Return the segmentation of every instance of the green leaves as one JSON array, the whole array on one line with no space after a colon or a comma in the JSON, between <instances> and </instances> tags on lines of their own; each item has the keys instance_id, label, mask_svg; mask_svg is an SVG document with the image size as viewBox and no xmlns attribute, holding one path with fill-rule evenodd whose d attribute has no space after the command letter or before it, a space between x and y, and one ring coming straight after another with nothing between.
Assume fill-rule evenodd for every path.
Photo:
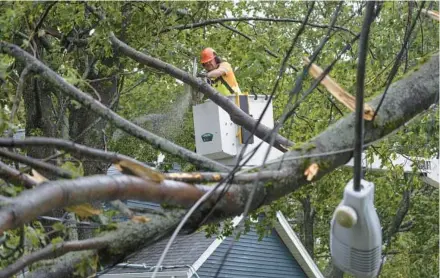
<instances>
[{"instance_id":1,"label":"green leaves","mask_svg":"<svg viewBox=\"0 0 440 278\"><path fill-rule=\"evenodd\" d=\"M193 59L197 58L202 47L211 46L236 69L236 75L242 90L268 94L272 91L283 60L288 51L308 8L309 2L188 2L104 2L88 4L106 11L106 20L100 20L85 8L83 3L59 2L51 9L40 29L34 34L36 25L46 7L45 3L23 2L5 2L0 5L0 39L19 44L63 76L68 82L97 97L91 86L103 96L102 103L107 104L115 100L114 110L126 118L135 120L141 126L189 149L194 150L192 107L191 95L175 79L146 67L142 67L126 57L119 57L107 39L111 30L130 45L141 51L191 72ZM390 249L405 254L390 257L384 269L384 278L399 272L404 277L427 277L438 272L438 255L429 255L438 235L438 190L427 189L415 172L404 174L402 167L394 165L389 161L399 153L412 157L429 158L438 153L439 114L437 108L423 115L412 124L380 144L375 145L378 153L371 149L367 151L367 159L371 161L374 155L380 156L384 165L392 171L367 172L365 177L376 184L376 203L384 230L392 224L405 190L412 190L411 207L404 221L413 221L414 225L409 231L400 233L393 238ZM312 224L316 255L326 258L329 254L328 245L329 222L336 206L341 199L344 186L352 176L352 169L341 168L319 181L254 212L252 218L263 212L267 217L257 223L246 221L246 228L254 224L262 237L273 223L276 211L281 210L290 219L295 220L294 229L300 233L306 224ZM88 124L90 114L80 114L87 109L75 101L61 98L57 89L46 85L40 77L34 77L46 97L50 93L52 98L42 110L51 115L32 126L22 107L17 121L8 123L21 67L8 57L0 55L0 80L6 80L0 87L0 133L12 126L28 126L30 135L71 136L81 120ZM384 2L379 16L372 27L366 77L366 95L370 97L382 93L408 25L407 20L415 17L413 2ZM294 46L273 102L275 120L285 111L291 90L303 67L301 58L311 54L327 31L326 26L337 2L318 2L310 18L310 24ZM301 103L295 113L284 125L280 133L298 144L309 140L348 113L347 109L338 103L327 93L316 90ZM102 122L96 126L95 136L85 136L87 145L96 144L147 162L156 161L159 152L150 146L105 126ZM336 29L315 62L325 69L334 59L337 54L361 28L362 14L357 11L359 3L346 2L336 24L348 30ZM420 17L396 79L420 63L424 54L438 50L438 24ZM332 77L351 94L355 95L357 56L357 42L336 64L331 73ZM299 22L239 21L225 23L230 29L218 24L183 30L162 31L169 27L220 18L244 16L295 19ZM78 161L67 156L63 168L82 176L90 161ZM37 248L44 229L29 229L25 232L31 248ZM207 233L215 235L231 235L231 221L221 227L214 224L206 227ZM168 155L160 168L167 170L176 162L184 164L182 168L194 169L185 162ZM309 201L314 214L314 223L303 223L307 216L303 206L305 200ZM0 186L1 194L14 197L22 189L10 186ZM306 75L296 99L300 99L314 81ZM84 261L78 267L78 274L83 275L94 262ZM86 216L101 213L86 205L78 207ZM65 226L58 222L51 227L57 232L64 233ZM422 246L423 256L415 257L410 253ZM10 240L14 245L18 240L15 230ZM65 113L70 121L55 119ZM190 15L176 12L184 7ZM114 229L115 225L111 224L101 229ZM61 242L61 238L55 238L53 243ZM165 11L160 5L165 5L170 9ZM53 126L57 127L55 131L47 130ZM324 259L318 263L326 264L328 260Z\"/></svg>"}]
</instances>

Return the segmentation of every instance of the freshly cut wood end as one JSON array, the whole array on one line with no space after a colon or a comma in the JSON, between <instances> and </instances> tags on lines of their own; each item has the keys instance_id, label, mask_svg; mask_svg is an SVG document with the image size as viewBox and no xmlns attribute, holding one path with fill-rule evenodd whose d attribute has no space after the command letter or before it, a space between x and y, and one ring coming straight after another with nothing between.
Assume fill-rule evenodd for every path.
<instances>
[{"instance_id":1,"label":"freshly cut wood end","mask_svg":"<svg viewBox=\"0 0 440 278\"><path fill-rule=\"evenodd\" d=\"M305 170L304 174L306 177L307 181L313 181L311 180L315 177L319 170L319 167L317 163L313 163Z\"/></svg>"},{"instance_id":2,"label":"freshly cut wood end","mask_svg":"<svg viewBox=\"0 0 440 278\"><path fill-rule=\"evenodd\" d=\"M364 104L364 116L363 116L365 120L370 121L372 121L375 113L375 110L368 104Z\"/></svg>"},{"instance_id":3,"label":"freshly cut wood end","mask_svg":"<svg viewBox=\"0 0 440 278\"><path fill-rule=\"evenodd\" d=\"M125 174L132 175L142 178L146 180L151 180L157 182L161 182L165 179L163 174L147 166L137 162L123 159L113 165L120 171Z\"/></svg>"},{"instance_id":4,"label":"freshly cut wood end","mask_svg":"<svg viewBox=\"0 0 440 278\"><path fill-rule=\"evenodd\" d=\"M284 149L281 151L285 152L288 152L289 151L289 147L281 144L279 146Z\"/></svg>"},{"instance_id":5,"label":"freshly cut wood end","mask_svg":"<svg viewBox=\"0 0 440 278\"><path fill-rule=\"evenodd\" d=\"M307 58L309 57L303 57L303 61L305 65L308 65L310 62L311 61Z\"/></svg>"},{"instance_id":6,"label":"freshly cut wood end","mask_svg":"<svg viewBox=\"0 0 440 278\"><path fill-rule=\"evenodd\" d=\"M135 216L131 217L131 220L136 223L146 223L150 221L151 221L151 219L147 217L143 216Z\"/></svg>"},{"instance_id":7,"label":"freshly cut wood end","mask_svg":"<svg viewBox=\"0 0 440 278\"><path fill-rule=\"evenodd\" d=\"M32 169L32 175L27 174L23 174L27 177L33 181L38 185L47 181L49 180L34 169Z\"/></svg>"}]
</instances>

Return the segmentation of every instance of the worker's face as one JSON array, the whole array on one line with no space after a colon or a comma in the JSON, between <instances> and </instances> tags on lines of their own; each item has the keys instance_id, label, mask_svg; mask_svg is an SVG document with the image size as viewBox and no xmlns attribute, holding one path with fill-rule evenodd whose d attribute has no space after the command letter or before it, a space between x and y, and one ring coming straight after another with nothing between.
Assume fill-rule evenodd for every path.
<instances>
[{"instance_id":1,"label":"worker's face","mask_svg":"<svg viewBox=\"0 0 440 278\"><path fill-rule=\"evenodd\" d=\"M206 63L203 63L202 65L205 69L205 70L209 72L217 68L218 65L217 64L215 60L216 59L212 59L212 60Z\"/></svg>"}]
</instances>

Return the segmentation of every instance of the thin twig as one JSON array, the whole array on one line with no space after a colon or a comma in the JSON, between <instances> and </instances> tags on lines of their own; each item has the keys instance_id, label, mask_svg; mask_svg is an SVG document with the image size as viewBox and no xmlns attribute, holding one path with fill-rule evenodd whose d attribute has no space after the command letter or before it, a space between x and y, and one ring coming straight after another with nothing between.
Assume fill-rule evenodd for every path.
<instances>
[{"instance_id":1,"label":"thin twig","mask_svg":"<svg viewBox=\"0 0 440 278\"><path fill-rule=\"evenodd\" d=\"M240 17L238 18L228 18L210 19L200 22L180 25L168 27L163 29L160 33L164 33L173 30L179 30L192 29L220 23L228 22L251 21L276 22L286 22L302 24L304 20L300 20L288 18L275 18L253 17ZM329 28L329 25L325 25L312 23L307 23L307 26L325 29ZM347 32L354 36L357 34L348 29L344 27L339 26L335 26L332 28L339 30Z\"/></svg>"},{"instance_id":2,"label":"thin twig","mask_svg":"<svg viewBox=\"0 0 440 278\"><path fill-rule=\"evenodd\" d=\"M315 2L310 2L312 3L310 8L309 8L306 16L299 29L296 33L288 50L282 61L278 75L276 79L274 87L273 87L271 95L273 95L278 87L279 83L279 82L284 74L286 66L286 64L290 57L294 47L296 44L300 36L304 31L309 19L309 17L313 9Z\"/></svg>"},{"instance_id":3,"label":"thin twig","mask_svg":"<svg viewBox=\"0 0 440 278\"><path fill-rule=\"evenodd\" d=\"M49 2L49 3L46 8L36 25L34 29L33 34L36 34L42 25L50 10L57 2L58 1L52 1L54 2Z\"/></svg>"},{"instance_id":4,"label":"thin twig","mask_svg":"<svg viewBox=\"0 0 440 278\"><path fill-rule=\"evenodd\" d=\"M13 106L11 110L10 118L10 122L13 123L15 116L16 112L17 113L22 96L25 83L27 76L32 72L33 68L33 64L27 64L21 73L20 76L18 83L15 98L14 96ZM9 129L7 133L7 134L10 138L13 134L13 133L12 129Z\"/></svg>"},{"instance_id":5,"label":"thin twig","mask_svg":"<svg viewBox=\"0 0 440 278\"><path fill-rule=\"evenodd\" d=\"M44 171L48 171L60 177L70 179L74 177L72 173L61 168L48 163L43 162L39 160L29 157L24 156L14 153L5 150L0 148L0 156L19 162Z\"/></svg>"},{"instance_id":6,"label":"thin twig","mask_svg":"<svg viewBox=\"0 0 440 278\"><path fill-rule=\"evenodd\" d=\"M402 46L398 54L397 54L395 62L391 71L387 79L387 82L385 90L373 116L373 122L377 115L387 94L389 88L394 78L397 73L400 66L402 57L405 52L406 47L409 40L412 32L423 9L425 2L423 1L417 13L416 17L413 21L411 27L408 29L406 29L404 40L402 44Z\"/></svg>"},{"instance_id":7,"label":"thin twig","mask_svg":"<svg viewBox=\"0 0 440 278\"><path fill-rule=\"evenodd\" d=\"M90 157L94 157L109 162L116 163L122 160L130 161L136 164L141 165L147 166L140 162L130 157L112 152L108 152L83 145L79 144L69 141L57 138L47 137L29 137L24 139L0 138L0 146L7 147L16 147L20 148L27 147L36 147L34 146L46 147L50 146L69 151L73 153L82 155Z\"/></svg>"}]
</instances>

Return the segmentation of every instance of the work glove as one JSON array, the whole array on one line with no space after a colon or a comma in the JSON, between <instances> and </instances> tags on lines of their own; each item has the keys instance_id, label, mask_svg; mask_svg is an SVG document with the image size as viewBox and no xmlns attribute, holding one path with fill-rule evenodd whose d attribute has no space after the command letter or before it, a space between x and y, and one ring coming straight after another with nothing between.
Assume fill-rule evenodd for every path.
<instances>
[{"instance_id":1,"label":"work glove","mask_svg":"<svg viewBox=\"0 0 440 278\"><path fill-rule=\"evenodd\" d=\"M203 78L207 78L207 73L197 73L197 77Z\"/></svg>"}]
</instances>

